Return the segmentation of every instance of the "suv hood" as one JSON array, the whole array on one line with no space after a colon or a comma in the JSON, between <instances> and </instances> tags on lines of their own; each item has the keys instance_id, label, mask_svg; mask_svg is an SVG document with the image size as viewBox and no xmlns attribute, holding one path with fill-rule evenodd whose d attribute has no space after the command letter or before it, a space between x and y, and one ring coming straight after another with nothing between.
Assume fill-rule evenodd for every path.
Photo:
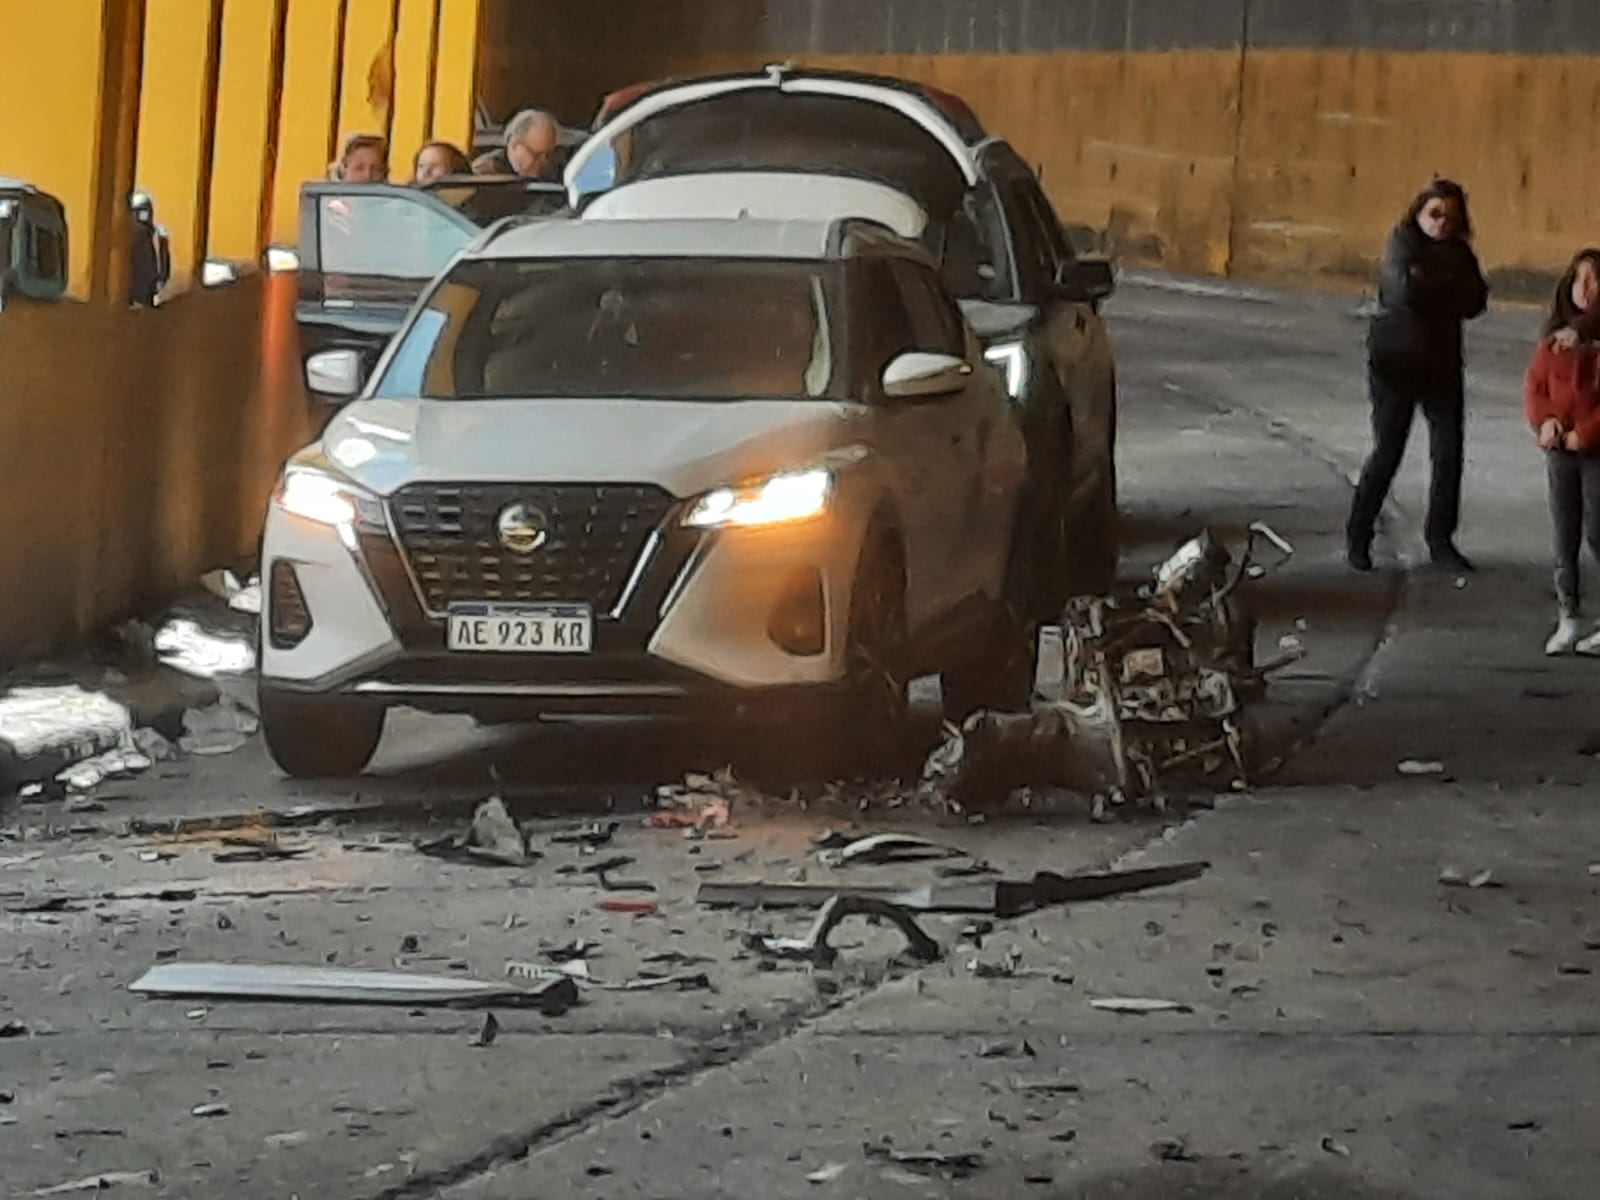
<instances>
[{"instance_id":1,"label":"suv hood","mask_svg":"<svg viewBox=\"0 0 1600 1200\"><path fill-rule=\"evenodd\" d=\"M543 482L656 484L681 499L730 483L806 466L825 453L858 441L867 409L834 401L776 400L722 401L587 398L489 401L368 400L351 403L330 422L320 443L327 458L355 482L383 496L413 482Z\"/></svg>"}]
</instances>

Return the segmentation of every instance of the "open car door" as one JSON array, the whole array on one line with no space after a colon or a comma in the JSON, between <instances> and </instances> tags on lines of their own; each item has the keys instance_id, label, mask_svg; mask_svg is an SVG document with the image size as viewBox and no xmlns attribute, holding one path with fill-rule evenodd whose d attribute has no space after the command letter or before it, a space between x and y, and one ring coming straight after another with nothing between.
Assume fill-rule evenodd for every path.
<instances>
[{"instance_id":1,"label":"open car door","mask_svg":"<svg viewBox=\"0 0 1600 1200\"><path fill-rule=\"evenodd\" d=\"M426 188L395 185L324 182L305 184L301 190L298 297L296 310L303 355L336 345L367 351L371 365L429 283L487 227L503 219L559 215L565 208L564 189L558 184L465 175L443 179Z\"/></svg>"}]
</instances>

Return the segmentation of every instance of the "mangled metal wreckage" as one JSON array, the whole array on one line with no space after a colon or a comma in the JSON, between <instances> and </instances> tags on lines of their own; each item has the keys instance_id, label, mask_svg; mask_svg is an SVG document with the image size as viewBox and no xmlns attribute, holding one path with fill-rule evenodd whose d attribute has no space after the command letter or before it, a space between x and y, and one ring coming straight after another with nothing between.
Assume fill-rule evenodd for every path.
<instances>
[{"instance_id":1,"label":"mangled metal wreckage","mask_svg":"<svg viewBox=\"0 0 1600 1200\"><path fill-rule=\"evenodd\" d=\"M1298 647L1265 666L1255 663L1257 621L1240 602L1240 587L1289 561L1293 548L1266 524L1251 524L1241 553L1236 556L1206 529L1159 566L1152 582L1127 593L1073 598L1061 616L1061 682L1037 696L1029 713L975 712L958 728L951 726L924 768L923 788L970 807L994 805L1020 787L1049 785L1079 789L1118 802L1137 799L1161 805L1171 788L1202 785L1244 786L1251 761L1246 706L1263 695L1268 674L1304 656ZM1276 554L1270 565L1259 561L1263 543Z\"/></svg>"}]
</instances>

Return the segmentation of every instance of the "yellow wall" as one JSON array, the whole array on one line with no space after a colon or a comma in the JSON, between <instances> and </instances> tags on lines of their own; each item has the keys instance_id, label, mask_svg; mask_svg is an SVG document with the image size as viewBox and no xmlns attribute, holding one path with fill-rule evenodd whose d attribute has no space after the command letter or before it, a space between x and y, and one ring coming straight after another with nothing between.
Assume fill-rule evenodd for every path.
<instances>
[{"instance_id":1,"label":"yellow wall","mask_svg":"<svg viewBox=\"0 0 1600 1200\"><path fill-rule=\"evenodd\" d=\"M27 31L26 47L11 46L0 74L0 111L9 115L0 122L0 174L26 179L53 193L65 204L71 226L71 285L76 294L87 295L91 285L91 240L84 235L92 219L94 178L98 144L93 134L99 127L103 52L102 25L94 5L86 3L39 3L35 0L0 0L0 30Z\"/></svg>"},{"instance_id":2,"label":"yellow wall","mask_svg":"<svg viewBox=\"0 0 1600 1200\"><path fill-rule=\"evenodd\" d=\"M519 0L500 0L488 9L482 94L496 112L536 97L572 121L589 119L601 93L642 80L753 68L772 60L905 76L955 90L1044 173L1044 184L1067 222L1126 258L1186 270L1306 282L1369 283L1387 233L1412 195L1434 172L1456 175L1469 186L1482 252L1502 296L1542 291L1576 248L1600 238L1600 199L1569 171L1593 158L1590 113L1600 99L1600 56L1309 50L1064 51L1032 54L823 55L763 49L746 53L620 55L602 43L530 51L527 10Z\"/></svg>"},{"instance_id":3,"label":"yellow wall","mask_svg":"<svg viewBox=\"0 0 1600 1200\"><path fill-rule=\"evenodd\" d=\"M238 559L254 546L268 493L286 454L310 437L314 420L300 385L293 277L257 271L264 240L295 241L300 183L324 177L336 135L346 128L385 131L391 109L406 157L428 136L470 137L478 0L0 0L0 31L27 30L28 52L12 54L0 78L0 109L37 119L0 121L0 173L21 176L59 197L68 210L73 300L52 305L13 299L0 315L0 543L27 571L0 575L0 665L59 645L191 585L208 568ZM240 260L245 276L231 287L188 289L155 310L127 308L127 200L135 180L153 195L184 275L206 255ZM447 64L427 52L435 38L451 52Z\"/></svg>"}]
</instances>

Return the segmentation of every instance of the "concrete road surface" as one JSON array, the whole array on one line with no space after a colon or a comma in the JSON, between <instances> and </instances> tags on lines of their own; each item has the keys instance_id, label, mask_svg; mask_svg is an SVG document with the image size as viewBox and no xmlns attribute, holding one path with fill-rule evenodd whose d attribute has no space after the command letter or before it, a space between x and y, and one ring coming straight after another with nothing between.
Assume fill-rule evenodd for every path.
<instances>
[{"instance_id":1,"label":"concrete road surface","mask_svg":"<svg viewBox=\"0 0 1600 1200\"><path fill-rule=\"evenodd\" d=\"M1540 657L1550 617L1541 465L1521 425L1517 390L1533 319L1498 314L1473 332L1465 548L1484 569L1461 581L1417 566L1423 477L1413 465L1395 496L1377 576L1354 578L1341 565L1343 509L1366 440L1360 324L1351 301L1150 280L1126 285L1111 308L1123 379L1122 475L1133 573L1204 523L1226 530L1264 518L1297 544L1296 559L1258 590L1264 649L1296 632L1311 655L1275 685L1265 724L1284 765L1259 788L1171 816L1131 812L1097 825L1071 796L979 824L906 806L772 798L736 802L727 835L699 841L642 824L639 798L655 784L726 761L727 738L618 725L487 731L408 715L394 721L377 772L351 787L294 786L276 777L259 748L172 765L123 787L100 814L22 809L23 841L0 846L0 908L51 894L70 898L62 911L0 914L0 1196L29 1196L112 1173L127 1196L348 1197L1180 1197L1334 1200L1588 1197L1600 1172L1596 1021L1600 878L1589 701L1600 664ZM811 848L822 828L915 828L1014 873L1201 859L1213 865L1199 881L1135 897L1048 911L986 931L967 917L928 917L944 960L916 967L890 928L847 924L836 969L761 965L741 935L803 930L804 915L718 913L694 903L704 879L914 884L933 880L938 865L830 869ZM586 1004L558 1017L495 1009L499 1036L483 1047L480 1012L143 1000L125 987L155 962L205 959L413 970L489 980L579 939L593 944L590 971L605 982L703 971L712 990L585 991ZM416 853L412 838L457 826L495 785L534 826L543 857L525 869L447 863ZM610 847L653 892L610 893L580 871L597 859L552 836L609 810L621 825ZM221 864L215 831L297 808L292 860ZM1095 1007L1112 998L1170 1001L1177 1011L1136 1017ZM608 913L601 904L620 895L655 900L651 915ZM188 831L127 836L129 819ZM1401 775L1402 760L1438 762L1437 774Z\"/></svg>"}]
</instances>

